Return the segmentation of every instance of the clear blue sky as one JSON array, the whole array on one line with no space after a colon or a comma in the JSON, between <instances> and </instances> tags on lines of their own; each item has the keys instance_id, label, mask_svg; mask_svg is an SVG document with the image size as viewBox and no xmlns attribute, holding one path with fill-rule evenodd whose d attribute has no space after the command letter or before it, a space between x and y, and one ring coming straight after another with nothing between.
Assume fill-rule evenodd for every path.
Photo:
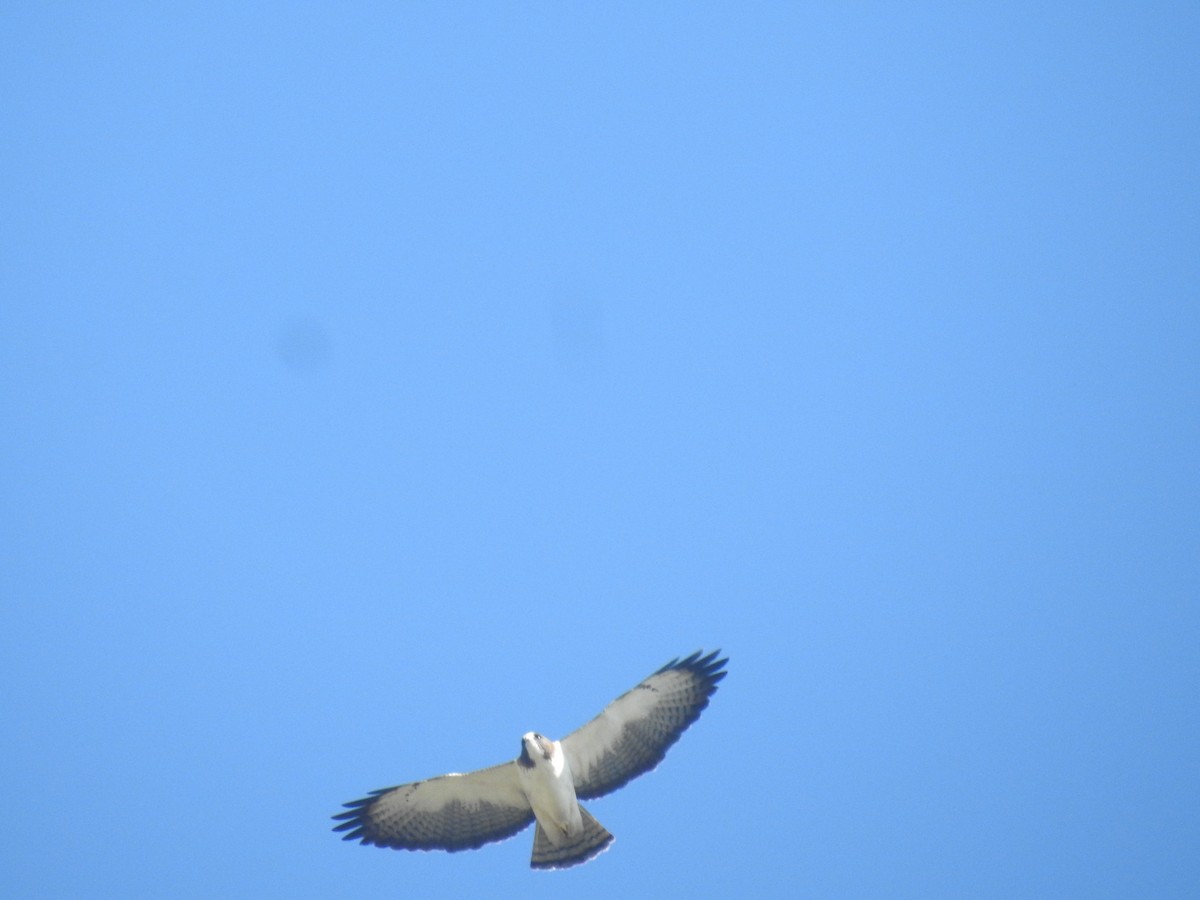
<instances>
[{"instance_id":1,"label":"clear blue sky","mask_svg":"<svg viewBox=\"0 0 1200 900\"><path fill-rule=\"evenodd\" d=\"M0 245L0 728L0 894L13 897L516 896L560 887L574 897L1184 897L1200 891L1200 9L1194 4L795 4L10 4L0 17ZM366 790L511 759L525 730L563 735L672 656L720 645L732 662L712 706L656 771L590 808L617 837L613 850L579 870L548 875L527 869L532 833L470 854L412 854L342 843L327 817Z\"/></svg>"}]
</instances>

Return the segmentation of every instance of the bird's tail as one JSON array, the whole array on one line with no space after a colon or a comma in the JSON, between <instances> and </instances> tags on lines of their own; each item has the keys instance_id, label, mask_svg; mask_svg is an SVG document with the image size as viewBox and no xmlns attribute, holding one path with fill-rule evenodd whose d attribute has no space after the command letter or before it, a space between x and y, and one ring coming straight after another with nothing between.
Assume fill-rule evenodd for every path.
<instances>
[{"instance_id":1,"label":"bird's tail","mask_svg":"<svg viewBox=\"0 0 1200 900\"><path fill-rule=\"evenodd\" d=\"M586 862L606 849L615 838L581 805L579 809L582 817L583 827L578 835L567 839L566 843L556 846L545 833L540 822L536 825L531 863L531 867L537 869L550 869L565 868Z\"/></svg>"}]
</instances>

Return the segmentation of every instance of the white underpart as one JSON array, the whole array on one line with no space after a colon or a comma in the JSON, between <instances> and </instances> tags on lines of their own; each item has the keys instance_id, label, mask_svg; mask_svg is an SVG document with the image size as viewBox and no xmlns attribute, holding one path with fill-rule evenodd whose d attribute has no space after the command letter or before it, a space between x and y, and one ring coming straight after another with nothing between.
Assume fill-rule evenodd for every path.
<instances>
[{"instance_id":1,"label":"white underpart","mask_svg":"<svg viewBox=\"0 0 1200 900\"><path fill-rule=\"evenodd\" d=\"M517 765L519 780L537 820L553 844L559 845L582 830L583 825L570 768L559 741L549 742L551 749L550 759L546 759L541 746L532 732L523 736L528 755L534 762L532 769Z\"/></svg>"}]
</instances>

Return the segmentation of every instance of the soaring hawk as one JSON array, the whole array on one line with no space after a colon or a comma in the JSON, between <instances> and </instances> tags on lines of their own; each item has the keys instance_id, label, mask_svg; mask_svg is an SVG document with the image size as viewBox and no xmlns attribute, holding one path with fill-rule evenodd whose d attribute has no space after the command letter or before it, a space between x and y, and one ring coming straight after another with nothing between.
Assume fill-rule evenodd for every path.
<instances>
[{"instance_id":1,"label":"soaring hawk","mask_svg":"<svg viewBox=\"0 0 1200 900\"><path fill-rule=\"evenodd\" d=\"M372 792L366 797L343 805L349 810L333 816L346 840L358 839L362 844L413 850L466 850L513 836L536 820L531 866L536 869L566 868L589 860L607 848L614 838L578 801L603 796L656 767L687 727L696 720L727 673L717 651L673 660L609 704L596 718L557 742L533 731L522 735L520 755L513 761L465 774L454 773Z\"/></svg>"}]
</instances>

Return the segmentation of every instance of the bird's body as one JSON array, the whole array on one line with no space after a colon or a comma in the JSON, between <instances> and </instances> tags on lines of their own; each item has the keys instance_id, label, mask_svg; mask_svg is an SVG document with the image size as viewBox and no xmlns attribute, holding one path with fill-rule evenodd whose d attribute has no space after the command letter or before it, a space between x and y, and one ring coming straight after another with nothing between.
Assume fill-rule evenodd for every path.
<instances>
[{"instance_id":1,"label":"bird's body","mask_svg":"<svg viewBox=\"0 0 1200 900\"><path fill-rule=\"evenodd\" d=\"M570 769L559 741L551 741L539 734L531 732L522 737L522 752L516 762L518 778L538 824L550 835L552 841L558 842L559 836L570 837L578 834L582 829L582 819Z\"/></svg>"},{"instance_id":2,"label":"bird's body","mask_svg":"<svg viewBox=\"0 0 1200 900\"><path fill-rule=\"evenodd\" d=\"M585 861L602 852L613 840L613 836L588 813L578 801L569 762L560 741L553 741L531 731L522 737L522 753L515 762L519 781L537 822L531 865L536 868L555 868Z\"/></svg>"},{"instance_id":3,"label":"bird's body","mask_svg":"<svg viewBox=\"0 0 1200 900\"><path fill-rule=\"evenodd\" d=\"M558 742L532 731L522 736L520 755L514 761L463 775L453 774L378 791L346 805L350 811L335 816L347 840L402 849L467 849L510 836L537 821L531 865L535 868L563 868L589 860L607 848L614 838L578 801L608 793L656 766L668 749L706 706L725 672L716 652L672 661L613 702L595 719Z\"/></svg>"}]
</instances>

